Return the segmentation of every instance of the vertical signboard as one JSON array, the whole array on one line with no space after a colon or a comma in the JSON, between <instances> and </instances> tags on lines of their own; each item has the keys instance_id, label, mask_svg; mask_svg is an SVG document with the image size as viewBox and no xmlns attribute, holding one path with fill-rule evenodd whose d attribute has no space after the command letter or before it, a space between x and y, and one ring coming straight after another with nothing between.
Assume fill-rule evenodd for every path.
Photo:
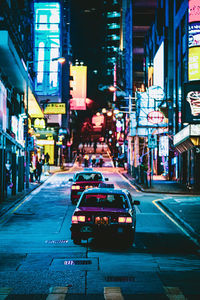
<instances>
[{"instance_id":1,"label":"vertical signboard","mask_svg":"<svg viewBox=\"0 0 200 300\"><path fill-rule=\"evenodd\" d=\"M72 99L70 99L70 110L86 110L86 105L87 85L87 67L85 66L70 66L70 75L73 76L73 81L71 81L71 87L74 89L71 91Z\"/></svg>"},{"instance_id":2,"label":"vertical signboard","mask_svg":"<svg viewBox=\"0 0 200 300\"><path fill-rule=\"evenodd\" d=\"M185 83L184 88L184 93L183 112L183 118L184 122L189 123L200 123L200 86L198 81L192 81L194 82Z\"/></svg>"},{"instance_id":3,"label":"vertical signboard","mask_svg":"<svg viewBox=\"0 0 200 300\"><path fill-rule=\"evenodd\" d=\"M189 51L188 56L189 57L188 62L188 77L189 81L198 80L200 80L200 9L199 0L189 0L189 16L188 37L188 47Z\"/></svg>"},{"instance_id":4,"label":"vertical signboard","mask_svg":"<svg viewBox=\"0 0 200 300\"><path fill-rule=\"evenodd\" d=\"M35 91L36 89L37 94L48 95L59 95L59 82L58 78L59 74L58 65L58 61L53 59L60 57L60 4L57 2L36 2L35 0L34 7L35 18L34 39L34 58L36 74Z\"/></svg>"},{"instance_id":5,"label":"vertical signboard","mask_svg":"<svg viewBox=\"0 0 200 300\"><path fill-rule=\"evenodd\" d=\"M1 81L0 82L0 129L2 130L6 130L6 118L7 114L6 109L7 93L7 91L5 87Z\"/></svg>"},{"instance_id":6,"label":"vertical signboard","mask_svg":"<svg viewBox=\"0 0 200 300\"><path fill-rule=\"evenodd\" d=\"M163 90L164 88L164 42L162 42L158 50L155 55L153 62L154 67L153 72L153 84L162 88Z\"/></svg>"}]
</instances>

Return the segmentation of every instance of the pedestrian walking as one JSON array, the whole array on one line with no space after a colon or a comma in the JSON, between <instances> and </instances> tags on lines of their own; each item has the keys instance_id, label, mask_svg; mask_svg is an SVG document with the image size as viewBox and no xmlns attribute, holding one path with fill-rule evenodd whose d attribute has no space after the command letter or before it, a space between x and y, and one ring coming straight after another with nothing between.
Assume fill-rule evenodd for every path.
<instances>
[{"instance_id":1,"label":"pedestrian walking","mask_svg":"<svg viewBox=\"0 0 200 300\"><path fill-rule=\"evenodd\" d=\"M102 167L104 162L103 159L102 153L101 155L100 153L99 159L99 163L100 167Z\"/></svg>"},{"instance_id":2,"label":"pedestrian walking","mask_svg":"<svg viewBox=\"0 0 200 300\"><path fill-rule=\"evenodd\" d=\"M43 166L42 161L40 158L38 162L37 161L36 170L37 178L37 182L40 183L41 176L42 172L42 164Z\"/></svg>"},{"instance_id":3,"label":"pedestrian walking","mask_svg":"<svg viewBox=\"0 0 200 300\"><path fill-rule=\"evenodd\" d=\"M49 156L48 151L45 155L45 161L46 169L45 167L46 171L45 174L48 175L49 175L50 169L49 161L50 159L50 154Z\"/></svg>"},{"instance_id":4,"label":"pedestrian walking","mask_svg":"<svg viewBox=\"0 0 200 300\"><path fill-rule=\"evenodd\" d=\"M89 155L85 154L84 159L84 163L85 167L88 167L89 165Z\"/></svg>"},{"instance_id":5,"label":"pedestrian walking","mask_svg":"<svg viewBox=\"0 0 200 300\"><path fill-rule=\"evenodd\" d=\"M34 169L33 164L34 163L30 162L30 168L29 166L30 174L30 182L34 182L33 175L34 177Z\"/></svg>"},{"instance_id":6,"label":"pedestrian walking","mask_svg":"<svg viewBox=\"0 0 200 300\"><path fill-rule=\"evenodd\" d=\"M93 145L94 151L95 154L96 152L97 146L97 142L95 140L94 143L94 147Z\"/></svg>"},{"instance_id":7,"label":"pedestrian walking","mask_svg":"<svg viewBox=\"0 0 200 300\"><path fill-rule=\"evenodd\" d=\"M92 163L92 167L94 167L96 164L96 155L94 153L91 158Z\"/></svg>"},{"instance_id":8,"label":"pedestrian walking","mask_svg":"<svg viewBox=\"0 0 200 300\"><path fill-rule=\"evenodd\" d=\"M82 165L82 155L80 153L78 157L78 162L80 168Z\"/></svg>"}]
</instances>

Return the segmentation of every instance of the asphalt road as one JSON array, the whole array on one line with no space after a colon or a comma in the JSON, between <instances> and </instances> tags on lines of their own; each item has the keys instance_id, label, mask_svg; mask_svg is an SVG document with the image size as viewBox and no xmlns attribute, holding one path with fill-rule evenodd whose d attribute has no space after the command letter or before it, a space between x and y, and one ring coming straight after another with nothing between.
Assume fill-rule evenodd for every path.
<instances>
[{"instance_id":1,"label":"asphalt road","mask_svg":"<svg viewBox=\"0 0 200 300\"><path fill-rule=\"evenodd\" d=\"M146 299L199 299L200 293L200 262L197 246L186 236L182 230L167 214L162 212L155 204L158 198L165 199L166 195L146 194L139 191L133 186L119 173L110 167L101 169L110 182L121 188L127 188L131 193L134 199L140 200L141 204L136 208L137 216L136 235L135 244L130 248L124 248L121 242L116 240L95 240L79 245L74 245L70 238L70 228L71 216L75 207L70 203L70 184L68 180L78 168L76 167L66 172L54 174L42 185L14 207L0 219L1 240L0 261L0 299L46 299L50 300L61 299L115 299Z\"/></svg>"}]
</instances>

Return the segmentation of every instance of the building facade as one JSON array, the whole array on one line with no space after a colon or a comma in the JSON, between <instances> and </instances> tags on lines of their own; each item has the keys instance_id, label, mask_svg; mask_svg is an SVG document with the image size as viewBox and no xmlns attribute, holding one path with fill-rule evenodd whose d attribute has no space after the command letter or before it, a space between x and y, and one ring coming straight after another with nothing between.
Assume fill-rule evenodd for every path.
<instances>
[{"instance_id":1,"label":"building facade","mask_svg":"<svg viewBox=\"0 0 200 300\"><path fill-rule=\"evenodd\" d=\"M28 157L30 137L28 131L30 119L33 114L36 116L43 116L40 108L34 95L32 83L33 76L32 67L28 68L27 61L32 61L33 34L32 19L32 2L27 0L19 1L1 0L0 21L0 141L0 199L2 200L9 194L15 195L18 191L21 192L24 188L24 175L27 164L27 160L23 157Z\"/></svg>"}]
</instances>

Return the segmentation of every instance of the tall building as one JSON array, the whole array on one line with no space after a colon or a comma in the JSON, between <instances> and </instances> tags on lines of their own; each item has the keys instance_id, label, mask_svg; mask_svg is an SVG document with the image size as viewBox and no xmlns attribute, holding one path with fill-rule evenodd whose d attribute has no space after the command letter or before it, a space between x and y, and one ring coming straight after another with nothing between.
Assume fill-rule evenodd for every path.
<instances>
[{"instance_id":1,"label":"tall building","mask_svg":"<svg viewBox=\"0 0 200 300\"><path fill-rule=\"evenodd\" d=\"M28 147L29 135L28 131L30 120L33 116L42 118L43 114L34 95L32 81L34 73L32 71L32 65L26 62L34 60L32 54L33 42L32 1L25 0L21 1L2 0L0 11L0 142L0 199L4 199L9 189L6 180L6 168L10 168L10 179L13 185L12 190L13 196L18 191L22 191L24 188L24 155L28 158L29 150L34 145ZM26 180L28 186L28 177ZM30 68L27 68L29 64ZM27 175L29 170L27 169Z\"/></svg>"},{"instance_id":2,"label":"tall building","mask_svg":"<svg viewBox=\"0 0 200 300\"><path fill-rule=\"evenodd\" d=\"M44 149L44 153L48 152L50 155L50 164L58 163L58 160L62 160L62 156L66 147L66 142L69 135L69 85L70 46L70 1L66 0L54 1L46 1L34 0L34 69L36 74L35 81L35 91L42 107L47 116L46 121L46 129L37 129L37 137L40 133L40 138L38 142ZM65 61L60 63L61 56ZM58 130L62 131L61 135ZM62 107L64 111L60 111Z\"/></svg>"}]
</instances>

